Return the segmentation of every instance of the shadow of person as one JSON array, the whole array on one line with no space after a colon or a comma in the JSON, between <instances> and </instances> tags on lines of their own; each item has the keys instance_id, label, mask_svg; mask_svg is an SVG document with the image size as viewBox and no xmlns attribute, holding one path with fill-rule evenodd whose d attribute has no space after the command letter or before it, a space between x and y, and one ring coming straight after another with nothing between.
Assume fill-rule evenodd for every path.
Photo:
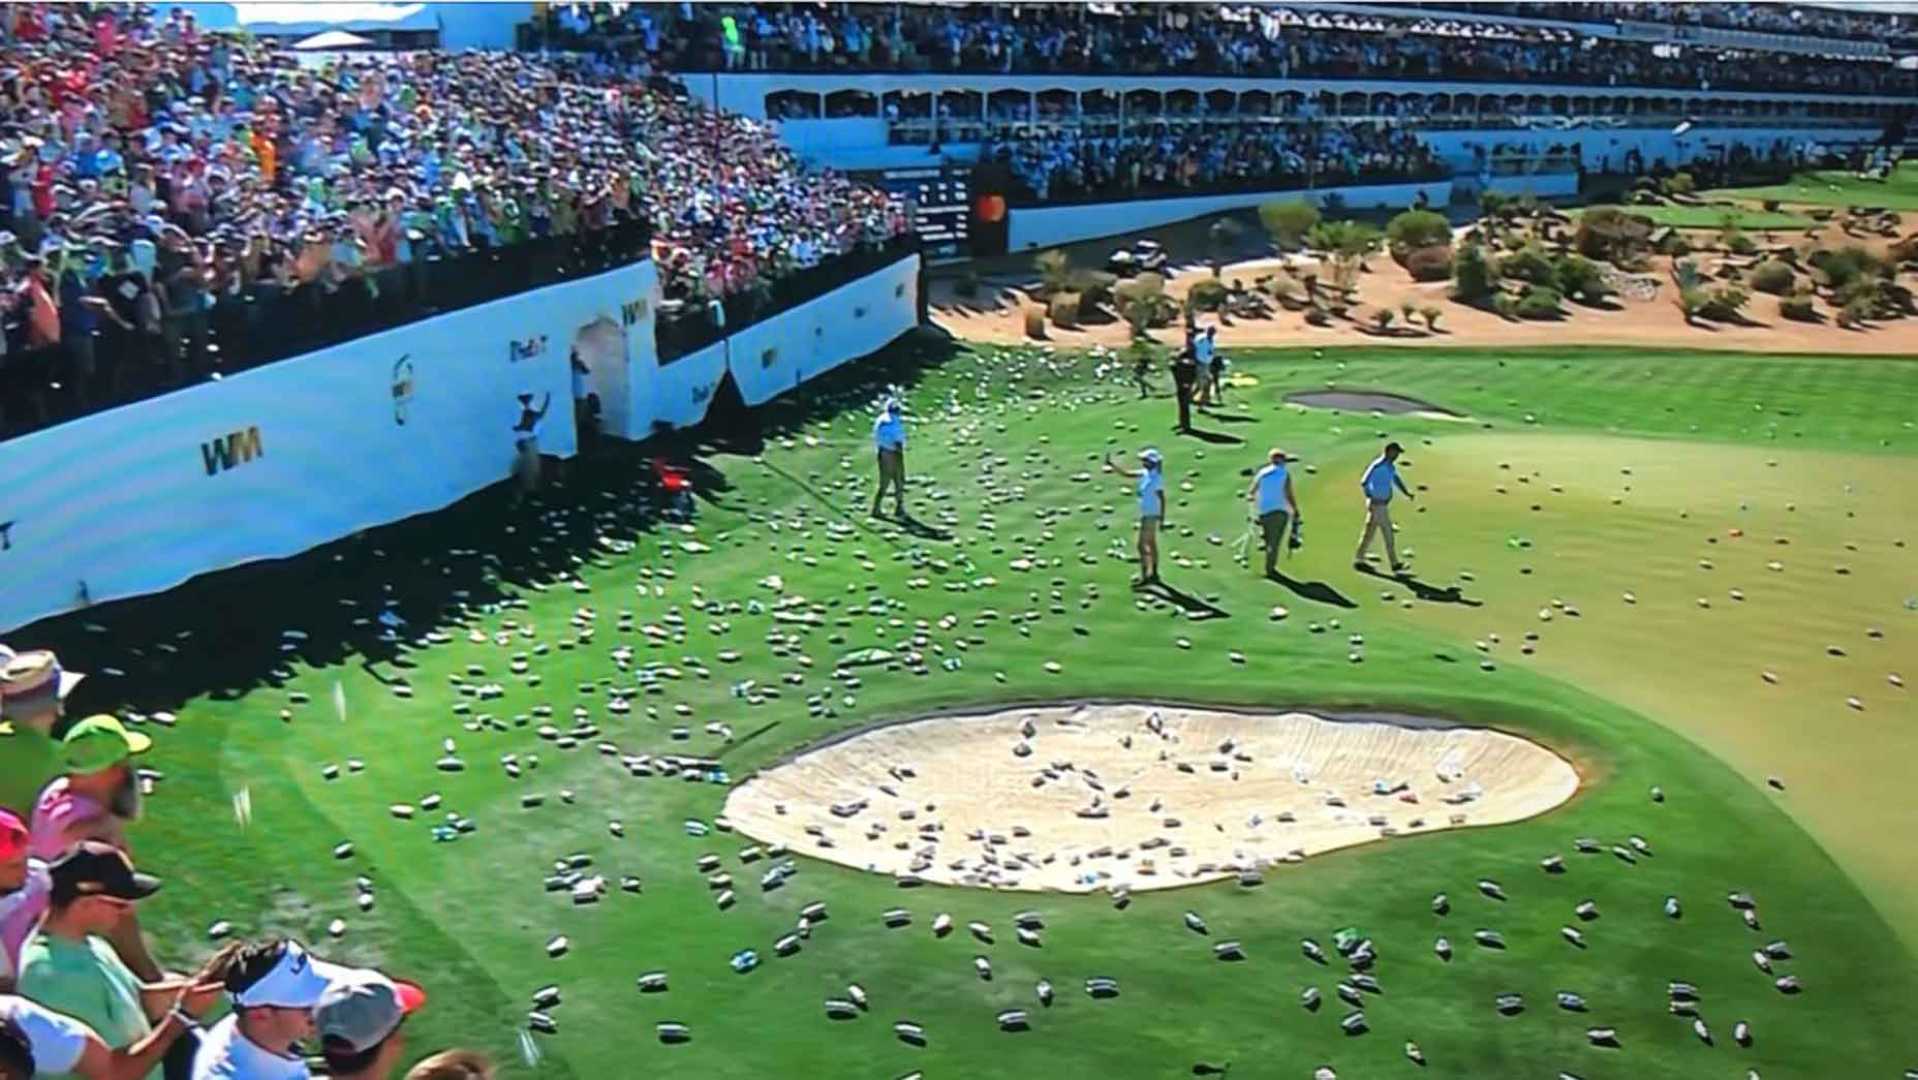
<instances>
[{"instance_id":1,"label":"shadow of person","mask_svg":"<svg viewBox=\"0 0 1918 1080\"><path fill-rule=\"evenodd\" d=\"M1424 582L1409 572L1400 572L1388 576L1367 565L1360 572L1376 578L1401 584L1412 591L1417 599L1425 602L1455 604L1470 607L1481 607L1483 602L1463 595L1457 584L1441 587Z\"/></svg>"},{"instance_id":2,"label":"shadow of person","mask_svg":"<svg viewBox=\"0 0 1918 1080\"><path fill-rule=\"evenodd\" d=\"M1195 427L1181 429L1175 429L1176 433L1183 436L1191 437L1210 444L1221 445L1241 445L1245 443L1245 439L1241 437L1227 433L1210 431Z\"/></svg>"},{"instance_id":3,"label":"shadow of person","mask_svg":"<svg viewBox=\"0 0 1918 1080\"><path fill-rule=\"evenodd\" d=\"M1181 591L1161 581L1155 581L1145 586L1144 590L1165 599L1190 614L1194 619L1199 621L1229 617L1229 612L1195 595Z\"/></svg>"},{"instance_id":4,"label":"shadow of person","mask_svg":"<svg viewBox=\"0 0 1918 1080\"><path fill-rule=\"evenodd\" d=\"M1282 571L1276 571L1268 578L1285 587L1302 598L1337 607L1350 609L1358 607L1355 603L1328 583L1321 581L1306 582L1291 578Z\"/></svg>"},{"instance_id":5,"label":"shadow of person","mask_svg":"<svg viewBox=\"0 0 1918 1080\"><path fill-rule=\"evenodd\" d=\"M891 519L909 534L924 539L943 541L952 539L952 535L949 531L921 521L912 516L912 512L908 511Z\"/></svg>"},{"instance_id":6,"label":"shadow of person","mask_svg":"<svg viewBox=\"0 0 1918 1080\"><path fill-rule=\"evenodd\" d=\"M1258 418L1250 414L1233 412L1224 412L1215 407L1207 407L1203 410L1205 417L1218 422L1231 424L1256 423Z\"/></svg>"}]
</instances>

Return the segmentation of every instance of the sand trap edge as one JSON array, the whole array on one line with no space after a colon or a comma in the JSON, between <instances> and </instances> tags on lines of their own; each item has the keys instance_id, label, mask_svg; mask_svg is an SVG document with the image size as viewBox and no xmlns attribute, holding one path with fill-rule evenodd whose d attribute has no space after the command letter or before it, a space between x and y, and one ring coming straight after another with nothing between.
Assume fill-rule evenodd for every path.
<instances>
[{"instance_id":1,"label":"sand trap edge","mask_svg":"<svg viewBox=\"0 0 1918 1080\"><path fill-rule=\"evenodd\" d=\"M1295 391L1284 394L1284 403L1302 407L1368 414L1374 412L1390 415L1410 415L1429 419L1468 420L1467 414L1405 394L1389 391L1348 388L1334 388L1322 390Z\"/></svg>"},{"instance_id":2,"label":"sand trap edge","mask_svg":"<svg viewBox=\"0 0 1918 1080\"><path fill-rule=\"evenodd\" d=\"M732 799L763 775L855 739L894 728L940 720L997 719L1025 710L1071 710L1097 706L1182 710L1253 719L1280 719L1297 713L1324 725L1382 725L1427 732L1459 731L1494 736L1521 744L1563 770L1562 789L1550 804L1484 821L1458 821L1443 825L1414 825L1413 831L1383 834L1347 841L1305 852L1311 861L1388 840L1524 823L1569 806L1583 796L1594 781L1573 750L1557 748L1527 733L1450 716L1413 714L1394 709L1352 705L1335 708L1294 704L1258 706L1202 703L1138 697L1075 697L1033 699L949 706L906 715L883 718L836 731L781 753L750 773L737 778L725 801L730 812ZM1111 890L1109 884L1067 887L1048 884L1008 884L951 880L943 874L925 876L898 869L863 865L820 851L810 850L785 838L759 836L750 828L738 828L741 835L764 841L786 841L792 851L839 867L930 887L978 888L1000 892L1032 892L1071 895ZM1238 868L1226 867L1217 872L1126 883L1128 889L1153 892L1213 884L1236 877ZM1276 869L1300 859L1257 857L1261 869Z\"/></svg>"}]
</instances>

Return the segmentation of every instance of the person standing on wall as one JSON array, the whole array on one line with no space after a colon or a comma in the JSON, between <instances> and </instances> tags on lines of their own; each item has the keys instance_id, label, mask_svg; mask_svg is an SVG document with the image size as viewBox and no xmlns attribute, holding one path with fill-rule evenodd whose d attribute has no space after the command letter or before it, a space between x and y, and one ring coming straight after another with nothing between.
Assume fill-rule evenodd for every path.
<instances>
[{"instance_id":1,"label":"person standing on wall","mask_svg":"<svg viewBox=\"0 0 1918 1080\"><path fill-rule=\"evenodd\" d=\"M903 519L906 515L903 500L905 476L904 456L906 433L900 401L890 397L885 403L880 416L874 423L873 438L876 451L879 480L871 511L872 516L879 516L881 503L889 487L893 490L895 501L895 516Z\"/></svg>"},{"instance_id":2,"label":"person standing on wall","mask_svg":"<svg viewBox=\"0 0 1918 1080\"><path fill-rule=\"evenodd\" d=\"M1401 444L1388 441L1381 455L1368 466L1362 477L1361 484L1367 507L1366 521L1354 559L1354 568L1363 571L1369 569L1367 562L1369 548L1376 532L1382 533L1390 567L1395 573L1405 570L1396 553L1394 530L1389 513L1389 505L1395 488L1410 500L1416 499L1399 477L1395 463L1402 453Z\"/></svg>"},{"instance_id":3,"label":"person standing on wall","mask_svg":"<svg viewBox=\"0 0 1918 1080\"><path fill-rule=\"evenodd\" d=\"M523 393L516 396L521 408L521 415L513 428L515 455L513 474L517 483L514 499L515 506L538 489L541 475L541 457L539 447L539 430L551 404L551 395L549 391L536 410L533 406L533 394Z\"/></svg>"}]
</instances>

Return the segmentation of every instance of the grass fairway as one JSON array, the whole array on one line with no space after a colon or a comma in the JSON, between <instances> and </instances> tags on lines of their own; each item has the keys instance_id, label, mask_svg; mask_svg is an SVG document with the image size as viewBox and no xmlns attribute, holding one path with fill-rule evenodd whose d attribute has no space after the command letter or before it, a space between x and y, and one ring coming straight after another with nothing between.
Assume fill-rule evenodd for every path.
<instances>
[{"instance_id":1,"label":"grass fairway","mask_svg":"<svg viewBox=\"0 0 1918 1080\"><path fill-rule=\"evenodd\" d=\"M1885 677L1913 649L1912 494L1916 368L1899 361L1634 351L1292 350L1236 357L1256 380L1190 439L1172 436L1169 400L1142 401L1095 357L992 348L924 361L904 348L767 412L768 439L699 451L702 504L691 529L644 521L631 459L553 499L564 511L511 515L494 495L284 564L244 571L28 633L88 667L126 670L85 686L103 704L178 711L152 762L166 774L135 848L170 883L149 914L167 956L203 952L208 922L301 934L337 959L384 965L428 983L434 1003L410 1025L414 1048L473 1042L511 1059L533 990L556 982L565 996L535 1076L1033 1076L1068 1065L1102 1076L1163 1077L1230 1062L1235 1076L1298 1078L1327 1063L1346 1076L1666 1078L1884 1076L1918 1064L1918 1038L1904 1022L1917 987L1918 873L1900 842L1918 822L1906 790L1918 710ZM1274 869L1257 890L1223 884L1108 899L916 888L798 855L796 877L767 893L737 834L687 835L723 805L724 785L630 775L597 742L631 753L716 753L733 779L847 726L945 707L1093 697L1408 710L1527 734L1577 763L1584 789L1562 809L1513 825L1386 841ZM1309 541L1279 585L1234 566L1246 470L1276 443L1307 457L1297 477ZM1419 503L1395 505L1417 584L1355 573L1356 477L1384 434L1405 441ZM1168 453L1167 594L1130 592L1131 494L1096 458L1150 443ZM916 530L869 520L868 400L888 378L908 384ZM1366 996L1369 1035L1341 1033L1340 959L1321 967L1299 950L1348 926L1374 939L1383 994ZM1410 393L1469 415L1451 422L1301 410L1282 395L1330 385ZM556 861L577 853L616 884L600 903L580 906L542 884ZM477 829L449 844L387 810L431 792ZM834 679L834 660L869 644L924 650L927 673L874 666ZM1666 1009L1667 980L1697 984L1714 1046ZM1805 993L1779 994L1750 953L1781 938ZM815 898L831 910L794 957L774 957L771 945ZM569 750L537 734L542 704L564 730L577 706L602 730ZM722 912L695 860L712 852L735 879L739 902ZM820 1007L854 981L868 990L871 1012L836 1023ZM929 932L937 912L993 925L997 944ZM1011 914L1030 907L1047 920L1038 949L1012 941ZM817 604L819 626L774 619L781 596ZM1741 889L1756 897L1762 930L1748 929L1725 899ZM608 712L606 688L645 682L630 714ZM32 746L13 743L0 774L21 786ZM370 617L387 602L408 623L394 644ZM995 1012L1028 1008L1031 1032L999 1033ZM691 1043L661 1046L653 1023L689 1023ZM454 676L504 687L492 701L461 696ZM762 966L740 976L725 961L736 948L758 949ZM1632 865L1608 853L1633 835L1652 850ZM1082 981L1115 976L1121 996L1095 1002ZM925 1025L923 1049L893 1038L896 1019ZM1622 1049L1588 1046L1587 1027L1617 1028ZM1213 961L1211 943L1242 941L1244 963ZM254 816L242 831L227 808L245 787ZM636 976L666 970L670 990L641 995ZM354 876L375 882L376 906L356 910ZM1493 997L1521 992L1526 1010L1502 1018ZM911 927L882 929L881 911L909 908ZM1585 1015L1554 1007L1559 990L1585 996ZM467 769L435 771L450 738ZM1503 882L1507 902L1480 896L1478 878ZM1049 1010L1032 993L1042 976L1059 991ZM1504 950L1473 944L1479 928L1503 934ZM1209 938L1183 928L1185 910L1205 916ZM1316 1014L1298 1005L1306 985L1326 997ZM1424 1048L1426 1070L1404 1061L1406 1039ZM649 679L615 666L621 644ZM453 643L415 647L430 627Z\"/></svg>"},{"instance_id":2,"label":"grass fairway","mask_svg":"<svg viewBox=\"0 0 1918 1080\"><path fill-rule=\"evenodd\" d=\"M1814 222L1807 216L1780 211L1774 212L1738 207L1696 206L1632 206L1611 208L1650 219L1655 225L1687 229L1723 229L1729 215L1736 228L1747 230L1791 229L1810 227ZM1738 193L1712 193L1716 195L1729 195ZM1575 216L1584 211L1571 211Z\"/></svg>"},{"instance_id":3,"label":"grass fairway","mask_svg":"<svg viewBox=\"0 0 1918 1080\"><path fill-rule=\"evenodd\" d=\"M1858 205L1882 207L1893 210L1918 210L1918 165L1908 163L1900 165L1885 182L1864 181L1845 171L1811 171L1799 175L1790 182L1768 186L1714 190L1703 193L1705 197L1753 200L1776 199L1786 203L1842 207Z\"/></svg>"}]
</instances>

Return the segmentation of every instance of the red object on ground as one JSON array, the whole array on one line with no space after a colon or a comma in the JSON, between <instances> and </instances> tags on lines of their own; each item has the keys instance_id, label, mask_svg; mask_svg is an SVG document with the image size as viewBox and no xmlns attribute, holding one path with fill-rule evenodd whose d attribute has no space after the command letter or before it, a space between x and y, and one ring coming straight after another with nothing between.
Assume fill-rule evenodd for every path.
<instances>
[{"instance_id":1,"label":"red object on ground","mask_svg":"<svg viewBox=\"0 0 1918 1080\"><path fill-rule=\"evenodd\" d=\"M687 472L683 469L667 464L663 459L655 458L651 463L655 476L663 488L671 495L691 491L692 482Z\"/></svg>"}]
</instances>

